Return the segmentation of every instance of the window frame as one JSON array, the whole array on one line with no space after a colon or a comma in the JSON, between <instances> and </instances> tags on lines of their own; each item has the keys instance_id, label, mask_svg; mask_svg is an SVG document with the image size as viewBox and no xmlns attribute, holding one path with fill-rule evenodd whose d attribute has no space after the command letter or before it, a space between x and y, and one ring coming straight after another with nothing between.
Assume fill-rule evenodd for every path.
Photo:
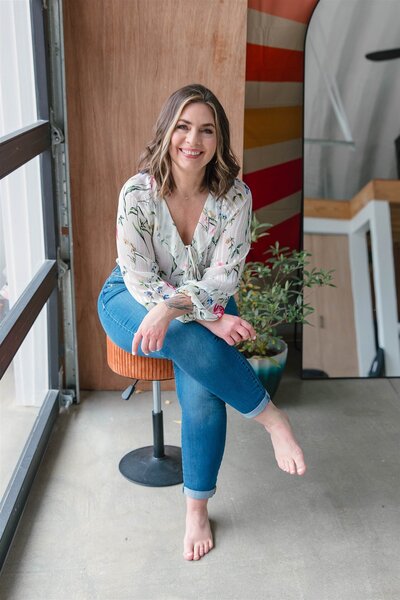
<instances>
[{"instance_id":1,"label":"window frame","mask_svg":"<svg viewBox=\"0 0 400 600\"><path fill-rule=\"evenodd\" d=\"M34 66L38 121L0 138L0 178L5 177L36 156L40 155L40 171L42 195L42 211L45 251L45 260L13 306L0 324L0 380L13 359L42 309L47 304L48 363L49 371L48 391L35 421L0 504L0 570L3 565L60 408L79 401L79 395L73 282L67 142L64 133L66 122L65 99L65 79L63 67L62 0L29 0L30 4Z\"/></svg>"}]
</instances>

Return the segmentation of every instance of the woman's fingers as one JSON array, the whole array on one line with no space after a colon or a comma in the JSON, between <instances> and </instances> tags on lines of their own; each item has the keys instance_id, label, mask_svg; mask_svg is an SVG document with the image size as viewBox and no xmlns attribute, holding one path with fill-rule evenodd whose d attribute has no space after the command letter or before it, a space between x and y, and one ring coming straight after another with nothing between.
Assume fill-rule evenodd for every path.
<instances>
[{"instance_id":1,"label":"woman's fingers","mask_svg":"<svg viewBox=\"0 0 400 600\"><path fill-rule=\"evenodd\" d=\"M149 340L148 344L148 348L150 352L154 352L160 350L161 350L163 342L163 338L159 337L150 337Z\"/></svg>"},{"instance_id":2,"label":"woman's fingers","mask_svg":"<svg viewBox=\"0 0 400 600\"><path fill-rule=\"evenodd\" d=\"M149 346L149 338L145 333L144 335L140 329L139 329L134 336L132 346L132 354L134 355L138 354L139 346L140 344L142 352L147 355L150 351Z\"/></svg>"},{"instance_id":3,"label":"woman's fingers","mask_svg":"<svg viewBox=\"0 0 400 600\"><path fill-rule=\"evenodd\" d=\"M139 329L135 335L133 339L132 348L132 354L134 355L138 353L139 345L141 345L142 352L147 355L151 352L162 350L164 336L160 337L157 337L153 335L144 333L144 335Z\"/></svg>"},{"instance_id":4,"label":"woman's fingers","mask_svg":"<svg viewBox=\"0 0 400 600\"><path fill-rule=\"evenodd\" d=\"M232 331L230 334L230 336L234 341L234 343L238 343L242 341L243 339L240 334L236 331Z\"/></svg>"},{"instance_id":5,"label":"woman's fingers","mask_svg":"<svg viewBox=\"0 0 400 600\"><path fill-rule=\"evenodd\" d=\"M140 342L142 338L142 334L140 330L141 329L139 329L134 336L132 344L132 354L135 355L138 353L138 350Z\"/></svg>"},{"instance_id":6,"label":"woman's fingers","mask_svg":"<svg viewBox=\"0 0 400 600\"><path fill-rule=\"evenodd\" d=\"M241 336L241 340L246 340L252 338L253 336L249 330L245 327L241 326L238 326L237 329L237 333Z\"/></svg>"},{"instance_id":7,"label":"woman's fingers","mask_svg":"<svg viewBox=\"0 0 400 600\"><path fill-rule=\"evenodd\" d=\"M241 320L240 322L240 326L245 328L248 332L248 336L252 338L252 337L256 336L256 332L253 327L250 323L244 320Z\"/></svg>"},{"instance_id":8,"label":"woman's fingers","mask_svg":"<svg viewBox=\"0 0 400 600\"><path fill-rule=\"evenodd\" d=\"M155 351L157 347L157 341L154 337L153 335L144 333L142 341L141 346L143 353L147 355L151 352Z\"/></svg>"}]
</instances>

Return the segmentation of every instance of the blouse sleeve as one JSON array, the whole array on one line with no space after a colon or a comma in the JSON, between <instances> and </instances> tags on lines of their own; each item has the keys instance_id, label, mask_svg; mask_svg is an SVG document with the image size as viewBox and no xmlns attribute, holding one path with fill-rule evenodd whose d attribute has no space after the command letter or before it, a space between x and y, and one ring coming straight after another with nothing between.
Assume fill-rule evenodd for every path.
<instances>
[{"instance_id":1,"label":"blouse sleeve","mask_svg":"<svg viewBox=\"0 0 400 600\"><path fill-rule=\"evenodd\" d=\"M120 192L117 217L117 225L116 229L118 262L127 289L137 301L149 310L162 301L168 298L175 293L176 288L159 277L159 268L156 261L152 241L152 233L155 213L150 196L150 187L145 180L141 181L140 176L127 181Z\"/></svg>"},{"instance_id":2,"label":"blouse sleeve","mask_svg":"<svg viewBox=\"0 0 400 600\"><path fill-rule=\"evenodd\" d=\"M230 202L221 209L225 224L217 243L209 267L205 268L201 281L189 280L176 289L176 293L184 293L190 297L194 306L192 313L177 318L183 322L194 320L216 320L224 314L225 308L229 299L238 289L245 262L246 257L250 249L251 236L252 199L250 189L241 180L236 180L234 185Z\"/></svg>"}]
</instances>

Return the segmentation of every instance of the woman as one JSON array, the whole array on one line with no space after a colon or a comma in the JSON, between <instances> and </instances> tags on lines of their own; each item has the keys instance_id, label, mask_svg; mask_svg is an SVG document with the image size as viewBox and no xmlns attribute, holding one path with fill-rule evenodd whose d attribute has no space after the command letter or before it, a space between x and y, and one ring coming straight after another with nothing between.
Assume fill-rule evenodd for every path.
<instances>
[{"instance_id":1,"label":"woman","mask_svg":"<svg viewBox=\"0 0 400 600\"><path fill-rule=\"evenodd\" d=\"M172 359L174 366L176 389L182 411L182 449L184 484L187 506L186 531L184 541L184 559L197 561L214 547L207 509L208 499L215 493L217 477L224 450L226 429L226 402L246 416L260 422L270 434L278 466L288 473L303 475L306 469L302 452L295 440L286 415L275 406L251 367L234 345L257 335L252 325L238 316L233 294L237 291L246 256L250 247L251 195L249 188L237 178L239 167L230 147L229 123L223 108L213 93L202 85L192 84L177 90L166 102L157 121L154 138L141 157L140 172L125 183L120 193L117 224L117 266L105 284L99 298L98 309L102 325L112 340L127 351L137 354Z\"/></svg>"}]
</instances>

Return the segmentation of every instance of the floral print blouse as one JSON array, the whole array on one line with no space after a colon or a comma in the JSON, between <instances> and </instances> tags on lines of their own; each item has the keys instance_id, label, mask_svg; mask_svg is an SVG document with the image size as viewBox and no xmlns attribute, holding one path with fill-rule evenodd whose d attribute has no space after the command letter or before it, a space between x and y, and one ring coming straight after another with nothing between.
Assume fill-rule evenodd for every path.
<instances>
[{"instance_id":1,"label":"floral print blouse","mask_svg":"<svg viewBox=\"0 0 400 600\"><path fill-rule=\"evenodd\" d=\"M212 195L208 195L190 245L184 245L166 203L157 193L155 182L148 174L138 173L125 182L120 193L117 220L117 259L126 287L135 299L149 310L160 302L177 294L185 294L191 297L194 311L176 318L183 322L198 320L216 320L222 316L228 300L238 289L246 257L250 248L252 204L251 192L245 183L237 178L225 197L218 200Z\"/></svg>"}]
</instances>

